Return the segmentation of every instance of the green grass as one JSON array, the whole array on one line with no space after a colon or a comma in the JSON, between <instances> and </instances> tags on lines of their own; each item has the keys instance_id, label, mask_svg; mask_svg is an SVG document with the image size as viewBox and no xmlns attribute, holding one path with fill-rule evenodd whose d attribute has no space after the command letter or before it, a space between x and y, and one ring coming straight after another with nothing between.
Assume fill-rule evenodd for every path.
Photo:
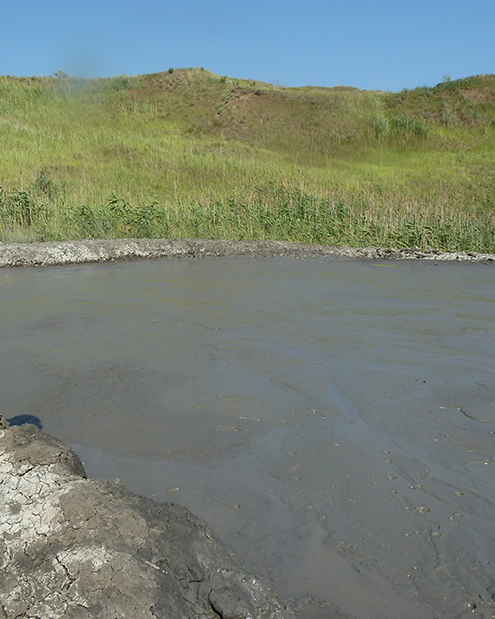
<instances>
[{"instance_id":1,"label":"green grass","mask_svg":"<svg viewBox=\"0 0 495 619\"><path fill-rule=\"evenodd\" d=\"M396 93L369 92L346 88L278 88L263 83L216 76L199 68L143 76L90 80L70 78L0 78L0 241L17 241L131 237L272 238L314 243L359 246L380 246L494 252L495 162L495 76L479 76Z\"/></svg>"}]
</instances>

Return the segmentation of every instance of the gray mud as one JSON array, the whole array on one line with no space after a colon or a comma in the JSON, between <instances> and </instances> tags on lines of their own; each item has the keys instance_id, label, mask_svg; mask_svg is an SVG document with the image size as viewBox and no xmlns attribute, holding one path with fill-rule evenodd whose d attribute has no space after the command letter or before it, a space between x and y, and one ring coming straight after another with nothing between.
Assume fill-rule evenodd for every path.
<instances>
[{"instance_id":1,"label":"gray mud","mask_svg":"<svg viewBox=\"0 0 495 619\"><path fill-rule=\"evenodd\" d=\"M495 262L495 255L464 252L421 251L416 249L356 248L307 245L278 241L253 241L138 239L122 239L118 240L96 240L19 244L0 244L0 267L37 266L56 266L72 264L95 263L122 260L130 260L185 257L196 258L219 256L254 256L258 257L281 256L310 257L327 256L374 259L393 259L484 262Z\"/></svg>"},{"instance_id":2,"label":"gray mud","mask_svg":"<svg viewBox=\"0 0 495 619\"><path fill-rule=\"evenodd\" d=\"M388 253L368 261L317 249L274 244L233 244L251 257L196 260L197 256L216 255L209 242L178 242L186 259L0 271L1 316L0 327L3 414L7 417L36 415L43 429L75 447L91 477L120 478L131 490L161 501L174 499L201 517L265 580L284 596L292 598L302 619L324 619L343 616L361 619L441 619L494 616L495 572L493 557L495 522L495 272L491 257L427 255L428 260L387 260ZM49 264L39 257L15 264ZM269 256L295 252L282 258L258 257L258 251ZM403 257L418 258L417 252L404 252Z\"/></svg>"}]
</instances>

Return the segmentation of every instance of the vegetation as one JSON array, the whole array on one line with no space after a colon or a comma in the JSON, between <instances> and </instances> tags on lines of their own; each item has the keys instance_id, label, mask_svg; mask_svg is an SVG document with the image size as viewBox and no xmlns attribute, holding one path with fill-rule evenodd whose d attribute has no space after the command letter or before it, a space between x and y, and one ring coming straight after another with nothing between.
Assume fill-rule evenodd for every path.
<instances>
[{"instance_id":1,"label":"vegetation","mask_svg":"<svg viewBox=\"0 0 495 619\"><path fill-rule=\"evenodd\" d=\"M495 75L479 76L453 81L447 76L439 85L394 93L362 91L351 88L287 88L211 74L203 69L171 69L160 74L91 80L72 78L61 72L50 78L0 77L0 241L19 241L133 237L272 238L334 245L408 247L495 253Z\"/></svg>"}]
</instances>

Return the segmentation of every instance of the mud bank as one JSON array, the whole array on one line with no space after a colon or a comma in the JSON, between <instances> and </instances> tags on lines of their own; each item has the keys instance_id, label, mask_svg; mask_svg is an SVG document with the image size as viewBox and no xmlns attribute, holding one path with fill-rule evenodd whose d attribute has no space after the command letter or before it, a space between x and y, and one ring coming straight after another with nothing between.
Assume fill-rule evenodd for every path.
<instances>
[{"instance_id":1,"label":"mud bank","mask_svg":"<svg viewBox=\"0 0 495 619\"><path fill-rule=\"evenodd\" d=\"M196 258L219 256L248 256L267 257L271 256L322 257L332 256L350 258L406 260L419 260L485 262L495 262L495 255L468 252L452 253L436 251L425 252L415 249L354 248L307 245L278 241L182 240L149 239L123 239L119 240L91 240L20 244L0 244L0 267L54 266L68 264L98 263L120 260L132 260L181 257Z\"/></svg>"},{"instance_id":2,"label":"mud bank","mask_svg":"<svg viewBox=\"0 0 495 619\"><path fill-rule=\"evenodd\" d=\"M206 525L185 508L172 503L158 504L144 497L133 494L117 483L88 480L80 459L70 448L30 424L12 427L0 415L0 566L0 618L88 618L133 617L137 619L169 618L228 619L287 619L294 617L261 583L240 564Z\"/></svg>"}]
</instances>

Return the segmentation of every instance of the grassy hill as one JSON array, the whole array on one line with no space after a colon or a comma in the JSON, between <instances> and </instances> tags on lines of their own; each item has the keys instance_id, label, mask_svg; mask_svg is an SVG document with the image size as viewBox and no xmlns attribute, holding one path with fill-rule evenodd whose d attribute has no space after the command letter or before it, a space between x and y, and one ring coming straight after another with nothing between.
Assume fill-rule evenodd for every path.
<instances>
[{"instance_id":1,"label":"grassy hill","mask_svg":"<svg viewBox=\"0 0 495 619\"><path fill-rule=\"evenodd\" d=\"M282 88L259 82L218 76L202 69L179 69L151 75L86 80L68 77L34 78L0 77L0 241L53 240L94 237L139 237L268 238L337 245L406 247L495 252L495 75L477 76L399 92L362 91L352 88Z\"/></svg>"}]
</instances>

